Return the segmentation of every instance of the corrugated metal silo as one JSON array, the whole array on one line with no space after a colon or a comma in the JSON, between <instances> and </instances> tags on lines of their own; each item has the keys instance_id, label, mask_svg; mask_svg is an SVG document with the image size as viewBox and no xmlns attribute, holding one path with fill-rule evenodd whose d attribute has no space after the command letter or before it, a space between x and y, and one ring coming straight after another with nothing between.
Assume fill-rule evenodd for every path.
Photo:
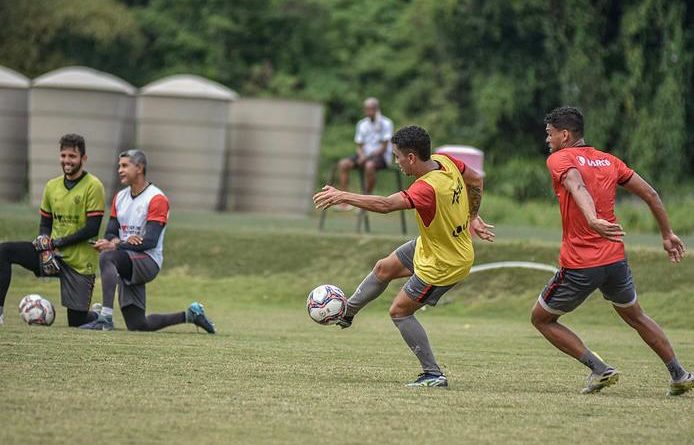
<instances>
[{"instance_id":1,"label":"corrugated metal silo","mask_svg":"<svg viewBox=\"0 0 694 445\"><path fill-rule=\"evenodd\" d=\"M28 78L8 68L0 67L0 163L3 169L3 173L0 177L0 200L7 201L18 201L25 195L26 191L27 168L28 96L30 82Z\"/></svg>"},{"instance_id":2,"label":"corrugated metal silo","mask_svg":"<svg viewBox=\"0 0 694 445\"><path fill-rule=\"evenodd\" d=\"M86 67L66 67L44 74L33 81L29 103L30 114L29 123L29 185L32 204L39 204L46 181L61 174L58 159L58 142L61 136L68 133L76 133L85 137L87 158L86 170L98 177L105 185L107 206L116 187L116 160L119 152L132 146L135 104L135 88L120 78Z\"/></svg>"},{"instance_id":3,"label":"corrugated metal silo","mask_svg":"<svg viewBox=\"0 0 694 445\"><path fill-rule=\"evenodd\" d=\"M215 210L220 207L225 153L226 125L230 102L238 97L235 92L215 82L193 75L175 75L151 83L141 89L137 103L138 115L137 135L138 147L144 151L148 158L148 178L163 190L169 198L174 209Z\"/></svg>"},{"instance_id":4,"label":"corrugated metal silo","mask_svg":"<svg viewBox=\"0 0 694 445\"><path fill-rule=\"evenodd\" d=\"M309 102L267 99L241 99L231 105L230 110L227 143L228 156L226 210L296 214L305 214L312 208L311 197L314 192L324 117L324 110L321 104Z\"/></svg>"}]
</instances>

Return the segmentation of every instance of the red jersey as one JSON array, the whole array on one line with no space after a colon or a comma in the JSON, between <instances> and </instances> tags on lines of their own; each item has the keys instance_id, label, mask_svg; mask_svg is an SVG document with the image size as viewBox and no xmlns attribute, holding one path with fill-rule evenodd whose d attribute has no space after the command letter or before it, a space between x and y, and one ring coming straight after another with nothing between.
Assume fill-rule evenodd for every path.
<instances>
[{"instance_id":1,"label":"red jersey","mask_svg":"<svg viewBox=\"0 0 694 445\"><path fill-rule=\"evenodd\" d=\"M610 264L625 259L624 243L614 242L603 238L589 227L583 214L571 195L561 184L570 168L576 168L581 175L588 191L594 200L597 217L614 223L617 219L614 212L617 185L625 184L635 173L622 160L612 155L587 146L565 148L551 154L547 160L547 166L551 174L555 193L559 202L563 228L562 243L559 262L561 267L573 269L582 269Z\"/></svg>"}]
</instances>

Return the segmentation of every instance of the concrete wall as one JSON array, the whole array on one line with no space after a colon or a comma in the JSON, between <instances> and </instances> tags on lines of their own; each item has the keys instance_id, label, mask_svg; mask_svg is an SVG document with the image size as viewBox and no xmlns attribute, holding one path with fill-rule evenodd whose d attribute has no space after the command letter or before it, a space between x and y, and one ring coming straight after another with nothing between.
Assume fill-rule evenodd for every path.
<instances>
[{"instance_id":1,"label":"concrete wall","mask_svg":"<svg viewBox=\"0 0 694 445\"><path fill-rule=\"evenodd\" d=\"M229 102L236 98L236 93L214 82L195 76L172 76L155 82L143 87L138 97L137 114L138 118L137 135L138 147L144 151L148 158L148 178L166 193L173 209L215 210L220 208L225 151L226 126L229 110Z\"/></svg>"},{"instance_id":2,"label":"concrete wall","mask_svg":"<svg viewBox=\"0 0 694 445\"><path fill-rule=\"evenodd\" d=\"M134 97L135 88L124 81L106 73L83 67L67 67L45 74L34 80L29 102L29 190L32 204L39 205L45 183L50 179L62 174L59 164L59 152L58 143L61 136L68 133L76 133L85 137L87 158L86 170L95 175L105 184L107 206L116 188L116 160L119 152L132 146L135 104Z\"/></svg>"},{"instance_id":3,"label":"concrete wall","mask_svg":"<svg viewBox=\"0 0 694 445\"><path fill-rule=\"evenodd\" d=\"M227 210L274 213L305 214L312 208L311 197L314 192L324 119L324 108L318 103L267 99L242 99L231 104L227 132L227 165L225 206Z\"/></svg>"},{"instance_id":4,"label":"concrete wall","mask_svg":"<svg viewBox=\"0 0 694 445\"><path fill-rule=\"evenodd\" d=\"M117 156L119 152L134 147L142 149L148 156L148 178L163 189L170 199L173 209L218 210L304 214L311 210L324 122L324 108L318 103L268 99L245 99L237 101L238 95L224 86L197 76L187 75L170 76L143 87L136 97L134 86L114 76L85 67L67 67L44 74L35 79L27 92L28 80L13 72L0 70L0 162L10 167L0 178L0 199L18 200L28 192L32 205L39 205L46 181L60 175L58 140L66 133L78 133L85 137L88 159L85 167L105 184L107 205L120 185L117 180ZM11 77L12 83L2 82Z\"/></svg>"},{"instance_id":5,"label":"concrete wall","mask_svg":"<svg viewBox=\"0 0 694 445\"><path fill-rule=\"evenodd\" d=\"M0 67L0 163L4 172L0 176L0 201L18 201L26 194L27 184L28 154L27 138L28 126L28 101L30 80L24 76L10 69Z\"/></svg>"}]
</instances>

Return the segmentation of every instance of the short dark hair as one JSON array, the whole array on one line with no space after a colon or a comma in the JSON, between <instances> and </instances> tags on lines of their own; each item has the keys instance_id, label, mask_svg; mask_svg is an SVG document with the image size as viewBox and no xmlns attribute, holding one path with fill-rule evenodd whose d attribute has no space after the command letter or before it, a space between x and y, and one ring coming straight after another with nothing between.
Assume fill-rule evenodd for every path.
<instances>
[{"instance_id":1,"label":"short dark hair","mask_svg":"<svg viewBox=\"0 0 694 445\"><path fill-rule=\"evenodd\" d=\"M407 152L411 152L417 155L420 160L427 161L431 158L431 140L429 135L425 129L415 125L403 127L396 131L391 139L392 143L397 145L398 150Z\"/></svg>"},{"instance_id":2,"label":"short dark hair","mask_svg":"<svg viewBox=\"0 0 694 445\"><path fill-rule=\"evenodd\" d=\"M76 134L66 134L60 138L59 147L61 151L65 148L76 148L80 153L83 157L86 153L86 147L84 138L80 135Z\"/></svg>"},{"instance_id":3,"label":"short dark hair","mask_svg":"<svg viewBox=\"0 0 694 445\"><path fill-rule=\"evenodd\" d=\"M123 158L126 157L130 159L130 162L137 166L143 166L143 174L147 175L146 174L147 164L147 159L145 154L141 150L135 149L132 149L121 152L119 155L119 158Z\"/></svg>"},{"instance_id":4,"label":"short dark hair","mask_svg":"<svg viewBox=\"0 0 694 445\"><path fill-rule=\"evenodd\" d=\"M551 125L555 128L561 130L569 130L574 136L583 137L584 127L583 115L578 108L570 106L563 106L554 109L545 116L544 123Z\"/></svg>"}]
</instances>

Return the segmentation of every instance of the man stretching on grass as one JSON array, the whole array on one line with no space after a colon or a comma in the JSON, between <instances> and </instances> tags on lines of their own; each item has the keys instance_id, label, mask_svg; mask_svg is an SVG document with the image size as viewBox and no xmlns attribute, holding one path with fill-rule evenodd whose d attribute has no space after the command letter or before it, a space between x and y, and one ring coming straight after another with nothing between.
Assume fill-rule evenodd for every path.
<instances>
[{"instance_id":1,"label":"man stretching on grass","mask_svg":"<svg viewBox=\"0 0 694 445\"><path fill-rule=\"evenodd\" d=\"M8 242L0 244L0 325L3 325L3 307L12 276L12 265L17 264L33 272L38 277L59 277L61 302L67 309L67 318L69 327L76 327L95 319L97 314L89 310L94 285L97 266L97 255L87 241L97 236L104 212L104 189L100 180L85 170L87 159L85 139L79 134L65 134L59 141L59 160L63 175L49 180L45 186L39 211L40 215L39 236L32 242Z\"/></svg>"},{"instance_id":2,"label":"man stretching on grass","mask_svg":"<svg viewBox=\"0 0 694 445\"><path fill-rule=\"evenodd\" d=\"M624 321L637 331L641 337L664 362L671 376L669 395L680 395L694 388L694 376L681 366L664 332L639 306L622 240L624 233L614 214L616 187L620 185L647 203L659 225L665 250L672 262L679 263L684 256L685 246L670 228L666 211L656 191L637 174L616 157L587 145L583 138L583 116L577 108L560 106L545 117L548 146L551 154L546 162L552 177L554 190L559 200L563 231L560 259L560 269L543 290L532 312L532 322L547 340L563 352L577 359L592 370L583 393L594 393L616 383L620 373L587 348L571 330L557 322L560 316L577 308L594 290L599 289Z\"/></svg>"},{"instance_id":3,"label":"man stretching on grass","mask_svg":"<svg viewBox=\"0 0 694 445\"><path fill-rule=\"evenodd\" d=\"M114 196L111 208L111 214L104 238L96 241L94 247L99 253L103 299L103 305L98 319L79 327L92 330L114 330L112 317L116 286L118 286L120 308L128 330L141 331L154 331L173 325L190 322L212 334L216 333L214 325L205 315L203 306L195 301L186 311L166 314L146 314L146 284L157 276L163 263L163 246L165 230L169 215L169 201L161 190L146 179L147 159L141 150L128 150L119 155L118 174L122 184L128 186Z\"/></svg>"},{"instance_id":4,"label":"man stretching on grass","mask_svg":"<svg viewBox=\"0 0 694 445\"><path fill-rule=\"evenodd\" d=\"M430 136L422 127L408 126L397 131L392 138L393 148L397 163L404 174L417 177L410 189L386 197L350 193L327 186L313 197L316 208L323 209L334 205L347 204L366 210L383 213L412 208L416 209L420 235L417 239L405 243L385 258L378 261L372 271L362 282L348 301L346 314L337 324L344 328L350 327L358 311L383 293L391 280L403 277L411 277L396 296L390 308L390 316L407 344L419 360L423 371L409 386L448 387L448 381L436 361L425 331L413 314L426 304L434 306L443 294L468 275L474 259L474 254L469 227L484 240L493 241L494 235L478 214L481 201L483 181L480 175L460 161L446 155L431 154Z\"/></svg>"}]
</instances>

